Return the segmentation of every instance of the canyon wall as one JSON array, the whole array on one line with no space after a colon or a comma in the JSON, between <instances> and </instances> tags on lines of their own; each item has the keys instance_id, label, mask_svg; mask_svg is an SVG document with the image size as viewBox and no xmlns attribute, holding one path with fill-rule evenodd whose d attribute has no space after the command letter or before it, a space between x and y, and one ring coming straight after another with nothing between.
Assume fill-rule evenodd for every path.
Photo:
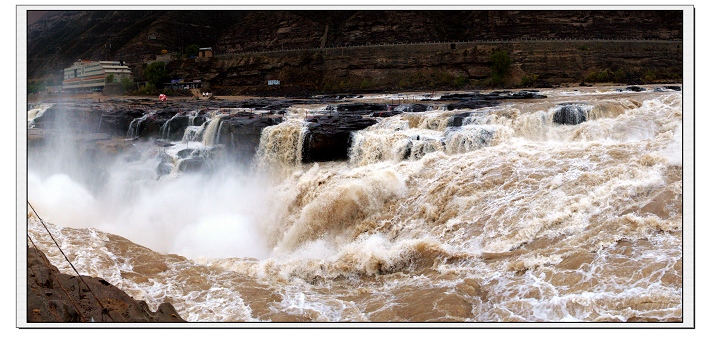
<instances>
[{"instance_id":1,"label":"canyon wall","mask_svg":"<svg viewBox=\"0 0 710 338\"><path fill-rule=\"evenodd\" d=\"M445 90L485 88L491 87L491 55L497 51L504 51L510 56L511 64L500 86L507 87L536 86L555 86L563 84L579 84L592 74L604 72L617 75L616 79L610 74L608 82L622 82L631 84L653 82L682 82L682 42L654 40L542 40L538 41L507 41L388 45L339 48L311 49L295 51L252 53L216 56L209 60L189 60L171 63L168 68L172 77L201 78L218 94L305 95L319 93L359 92L397 90ZM268 86L267 81L274 79L280 80L280 86Z\"/></svg>"}]
</instances>

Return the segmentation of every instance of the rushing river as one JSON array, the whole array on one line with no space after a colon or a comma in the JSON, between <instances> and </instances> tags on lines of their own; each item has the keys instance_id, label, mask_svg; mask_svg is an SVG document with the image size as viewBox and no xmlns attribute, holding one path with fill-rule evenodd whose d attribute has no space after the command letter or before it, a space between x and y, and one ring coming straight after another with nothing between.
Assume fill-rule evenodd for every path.
<instances>
[{"instance_id":1,"label":"rushing river","mask_svg":"<svg viewBox=\"0 0 710 338\"><path fill-rule=\"evenodd\" d=\"M165 150L137 143L141 157L124 158L120 153L98 173L84 171L73 150L48 154L28 148L28 198L80 273L101 277L156 310L161 302L171 302L183 318L191 322L550 322L681 321L683 317L683 224L682 91L617 92L613 88L542 91L547 99L504 101L500 106L477 109L454 128L447 122L462 111L435 110L378 118L378 123L353 134L348 161L302 164L300 158L306 115L318 113L311 107L290 108L282 123L264 129L253 166L247 167L219 163L210 172L172 172L156 176L157 153L173 157L183 149L207 149L212 146L210 125L220 119L216 112L204 127L188 127L184 140ZM29 235L63 273L74 274L35 216L28 215ZM575 103L586 119L577 125L556 124L553 118L561 103Z\"/></svg>"}]
</instances>

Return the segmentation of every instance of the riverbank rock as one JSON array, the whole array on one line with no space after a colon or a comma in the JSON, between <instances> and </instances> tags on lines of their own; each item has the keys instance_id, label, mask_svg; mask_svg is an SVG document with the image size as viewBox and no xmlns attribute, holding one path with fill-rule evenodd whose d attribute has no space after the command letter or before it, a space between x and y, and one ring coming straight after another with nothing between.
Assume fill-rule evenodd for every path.
<instances>
[{"instance_id":1,"label":"riverbank rock","mask_svg":"<svg viewBox=\"0 0 710 338\"><path fill-rule=\"evenodd\" d=\"M86 276L79 277L60 273L56 267L51 264L43 252L33 248L28 248L27 261L27 322L32 323L65 322L119 322L123 323L140 322L185 322L170 303L162 303L156 311L152 312L144 301L138 301L129 296L123 291L101 278ZM104 307L103 310L96 297ZM88 286L83 283L82 278Z\"/></svg>"}]
</instances>

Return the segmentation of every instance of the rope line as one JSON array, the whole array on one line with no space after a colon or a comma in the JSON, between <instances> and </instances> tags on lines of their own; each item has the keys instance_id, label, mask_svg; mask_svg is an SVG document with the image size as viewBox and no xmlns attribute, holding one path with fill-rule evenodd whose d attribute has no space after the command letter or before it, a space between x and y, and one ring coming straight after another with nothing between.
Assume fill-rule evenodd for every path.
<instances>
[{"instance_id":1,"label":"rope line","mask_svg":"<svg viewBox=\"0 0 710 338\"><path fill-rule=\"evenodd\" d=\"M88 284L86 283L81 275L63 251L58 243L52 235L48 228L42 219L37 213L29 201L26 202L40 221L52 240L55 244L61 253L82 282L84 283L89 291L94 297L102 310L102 321L103 319L104 312L114 323L115 321L109 313L107 308L103 306L103 305L97 296L93 292ZM79 286L79 292L81 292L81 288Z\"/></svg>"}]
</instances>

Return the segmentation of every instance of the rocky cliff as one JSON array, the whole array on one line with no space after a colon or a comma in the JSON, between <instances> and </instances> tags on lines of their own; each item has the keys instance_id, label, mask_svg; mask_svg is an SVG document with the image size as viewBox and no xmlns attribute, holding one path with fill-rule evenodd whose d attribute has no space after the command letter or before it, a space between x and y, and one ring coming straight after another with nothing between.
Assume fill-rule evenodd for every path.
<instances>
[{"instance_id":1,"label":"rocky cliff","mask_svg":"<svg viewBox=\"0 0 710 338\"><path fill-rule=\"evenodd\" d=\"M313 10L245 11L76 11L54 12L28 27L28 79L59 84L62 69L77 59L120 59L129 63L140 78L145 63L163 50L184 55L186 46L214 47L216 57L249 52L262 54L238 55L217 61L198 64L189 59L171 66L169 78L185 76L208 79L212 85L240 91L259 92L255 85L275 76L294 85L298 79L306 90L331 91L387 88L397 90L435 87L458 79L457 84L482 85L481 81L490 75L490 51L497 48L506 50L513 55L513 71L506 85L513 84L527 74L549 82L566 80L578 81L584 71L611 68L634 72L672 72L681 68L682 51L675 46L626 44L613 47L563 43L500 45L457 45L455 51L449 44L435 48L420 46L402 48L342 49L332 47L412 44L441 41L520 40L552 39L558 41L595 39L616 40L682 39L682 11L643 10L609 11L550 11L528 10L501 11L449 10L381 10L317 11ZM277 52L295 49L312 49L308 52Z\"/></svg>"},{"instance_id":2,"label":"rocky cliff","mask_svg":"<svg viewBox=\"0 0 710 338\"><path fill-rule=\"evenodd\" d=\"M200 78L211 85L211 89L218 95L248 94L269 96L353 92L413 90L453 90L491 88L491 55L497 51L505 51L512 61L505 77L498 87L548 86L566 83L579 84L591 75L607 71L608 79L598 81L634 84L656 82L677 82L682 80L682 41L613 40L550 40L539 41L464 42L452 43L367 46L282 52L270 52L217 56L207 61L186 60L169 64L170 73L176 78ZM269 79L280 79L280 86L267 86Z\"/></svg>"}]
</instances>

